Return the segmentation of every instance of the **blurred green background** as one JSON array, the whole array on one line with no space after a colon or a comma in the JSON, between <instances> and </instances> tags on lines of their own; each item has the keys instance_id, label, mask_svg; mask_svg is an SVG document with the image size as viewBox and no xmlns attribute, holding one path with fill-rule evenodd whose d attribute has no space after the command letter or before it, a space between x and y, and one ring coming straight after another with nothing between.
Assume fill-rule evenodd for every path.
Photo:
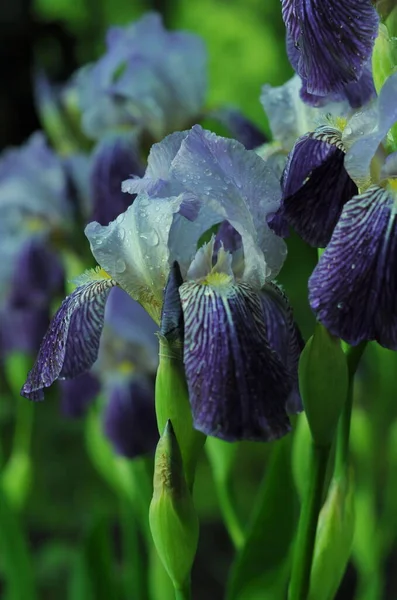
<instances>
[{"instance_id":1,"label":"blurred green background","mask_svg":"<svg viewBox=\"0 0 397 600\"><path fill-rule=\"evenodd\" d=\"M140 521L130 508L135 485L144 486L148 479L143 460L132 467L125 461L115 458L100 432L96 412L90 413L89 422L70 420L61 415L55 389L46 396L45 402L34 405L18 396L28 365L17 356L5 366L0 389L0 463L7 504L0 500L0 598L7 600L31 600L30 576L36 583L38 600L137 598L133 580L151 567L153 599L170 598L166 580L155 558L144 554L142 532L135 536ZM284 31L279 0L221 0L144 2L135 0L83 0L75 2L68 0L18 0L2 5L0 36L3 84L0 94L0 142L2 147L23 142L39 125L33 102L31 78L33 65L41 64L53 80L62 82L80 65L99 56L104 47L104 35L109 24L127 24L149 9L161 11L168 28L186 28L203 36L209 51L209 105L233 103L268 133L268 125L258 98L262 84L280 85L293 74L285 54ZM356 531L352 558L337 599L379 600L397 598L397 486L396 355L370 343L357 376L352 442L356 488ZM301 446L292 437L278 444L281 450L271 481L281 484L281 496L277 499L261 486L274 445L240 444L231 460L229 487L241 522L247 523L261 493L262 512L252 524L257 552L248 558L244 566L250 573L250 584L238 592L241 599L281 598L271 588L279 573L265 571L263 562L282 552L283 522L296 524L298 496L292 484L288 458L291 451L295 481L304 477L307 460ZM203 456L197 473L195 500L201 523L199 548L193 574L193 599L225 598L225 582L233 561L233 548L223 525L216 490L208 460ZM288 294L305 339L311 334L314 322L307 303L307 280L316 261L316 253L293 236L289 241L289 256L280 278ZM266 519L266 501L278 515L273 523ZM280 561L281 571L287 568L289 555L287 551Z\"/></svg>"}]
</instances>

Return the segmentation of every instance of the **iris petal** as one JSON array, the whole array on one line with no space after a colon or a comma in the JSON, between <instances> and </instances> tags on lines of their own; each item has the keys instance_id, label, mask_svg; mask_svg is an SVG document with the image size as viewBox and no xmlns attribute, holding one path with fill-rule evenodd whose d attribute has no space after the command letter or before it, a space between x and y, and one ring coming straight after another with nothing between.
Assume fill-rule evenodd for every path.
<instances>
[{"instance_id":1,"label":"iris petal","mask_svg":"<svg viewBox=\"0 0 397 600\"><path fill-rule=\"evenodd\" d=\"M301 352L305 346L299 330L294 320L292 309L286 296L278 286L273 283L268 283L261 291L261 300L268 341L273 350L277 353L282 363L287 366L293 385L286 405L288 413L294 413L301 412L303 409L299 391L298 372L298 365Z\"/></svg>"},{"instance_id":2,"label":"iris petal","mask_svg":"<svg viewBox=\"0 0 397 600\"><path fill-rule=\"evenodd\" d=\"M104 411L104 431L117 453L128 458L135 458L145 454L154 452L158 438L158 431L156 423L154 404L154 384L149 379L142 377L136 378L108 386L109 400Z\"/></svg>"},{"instance_id":3,"label":"iris petal","mask_svg":"<svg viewBox=\"0 0 397 600\"><path fill-rule=\"evenodd\" d=\"M344 166L344 159L345 155L339 132L331 128L326 127L317 129L313 135L305 137L297 142L289 156L283 177L283 204L278 214L279 218L284 218L306 242L315 247L325 247L329 241L343 208L344 204L357 193L357 187L348 174Z\"/></svg>"},{"instance_id":4,"label":"iris petal","mask_svg":"<svg viewBox=\"0 0 397 600\"><path fill-rule=\"evenodd\" d=\"M297 69L298 74L306 81L308 93L323 96L333 92L339 92L349 83L357 81L370 57L377 32L379 19L370 0L359 1L353 0L282 0L283 18L286 24L287 30L293 41L299 48L300 53Z\"/></svg>"},{"instance_id":5,"label":"iris petal","mask_svg":"<svg viewBox=\"0 0 397 600\"><path fill-rule=\"evenodd\" d=\"M86 372L73 379L61 381L61 411L67 416L76 418L83 417L86 413L90 405L94 401L100 390L100 384L97 378L89 372Z\"/></svg>"},{"instance_id":6,"label":"iris petal","mask_svg":"<svg viewBox=\"0 0 397 600\"><path fill-rule=\"evenodd\" d=\"M271 231L266 221L266 216L278 209L281 193L279 181L274 171L253 151L248 151L237 141L220 137L203 129L199 126L194 126L182 143L181 148L173 162L172 171L177 179L184 183L185 188L202 199L205 204L205 213L211 210L219 215L218 223L227 219L242 237L245 257L245 271L244 278L260 288L270 275L275 276L285 259L286 249L284 242Z\"/></svg>"},{"instance_id":7,"label":"iris petal","mask_svg":"<svg viewBox=\"0 0 397 600\"><path fill-rule=\"evenodd\" d=\"M81 285L69 296L65 299L51 322L50 326L42 342L36 362L29 374L20 394L32 400L40 400L44 398L43 388L50 386L57 378L72 378L82 373L90 368L97 358L99 343L104 321L105 304L110 290L117 283L111 279L100 279L96 278Z\"/></svg>"},{"instance_id":8,"label":"iris petal","mask_svg":"<svg viewBox=\"0 0 397 600\"><path fill-rule=\"evenodd\" d=\"M362 135L363 127L363 120L366 116L359 113L356 117L351 119L348 126L348 131L357 129L357 139L346 154L345 164L348 172L353 179L360 182L364 180L368 177L371 162L380 144L387 134L390 129L397 120L397 104L395 100L397 93L397 73L393 73L386 81L380 91L377 105L376 120L372 122L372 131L367 135ZM370 105L364 113L369 112L369 120L373 119L374 113L374 107Z\"/></svg>"},{"instance_id":9,"label":"iris petal","mask_svg":"<svg viewBox=\"0 0 397 600\"><path fill-rule=\"evenodd\" d=\"M121 182L132 173L137 175L141 173L142 167L138 158L138 152L136 144L133 138L119 135L120 136L107 136L97 146L92 158L93 162L90 177L91 194L93 203L91 218L102 225L106 225L127 209L129 205L133 202L133 198L123 193L121 189Z\"/></svg>"},{"instance_id":10,"label":"iris petal","mask_svg":"<svg viewBox=\"0 0 397 600\"><path fill-rule=\"evenodd\" d=\"M364 340L378 340L382 345L393 349L397 349L397 314L396 305L397 283L394 257L397 251L396 221L393 197L384 189L372 185L366 192L353 198L345 206L338 224L329 243L309 281L309 301L317 317L331 332L354 346Z\"/></svg>"},{"instance_id":11,"label":"iris petal","mask_svg":"<svg viewBox=\"0 0 397 600\"><path fill-rule=\"evenodd\" d=\"M94 222L87 226L85 232L90 242L92 251L97 261L119 284L126 291L136 300L140 302L157 323L160 319L161 305L164 287L168 276L169 268L168 262L169 258L168 237L174 214L179 210L182 198L150 199L145 194L140 194L128 209L107 226L102 226Z\"/></svg>"},{"instance_id":12,"label":"iris petal","mask_svg":"<svg viewBox=\"0 0 397 600\"><path fill-rule=\"evenodd\" d=\"M289 375L275 352L271 350L266 334L260 297L247 284L229 285L222 290L198 283L189 282L182 285L180 290L185 326L184 360L195 427L205 433L228 441L249 440L267 441L281 437L289 431L289 423L285 407L292 385Z\"/></svg>"}]
</instances>

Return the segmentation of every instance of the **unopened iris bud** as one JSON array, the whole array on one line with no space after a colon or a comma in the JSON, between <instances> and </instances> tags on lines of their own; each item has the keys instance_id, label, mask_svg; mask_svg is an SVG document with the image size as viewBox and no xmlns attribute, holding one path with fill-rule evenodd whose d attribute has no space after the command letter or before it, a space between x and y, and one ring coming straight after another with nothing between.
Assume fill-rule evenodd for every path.
<instances>
[{"instance_id":1,"label":"unopened iris bud","mask_svg":"<svg viewBox=\"0 0 397 600\"><path fill-rule=\"evenodd\" d=\"M149 521L154 542L159 555L176 589L183 589L188 583L191 569L197 549L199 530L198 520L191 495L185 478L181 452L171 421L167 421L163 434L160 439L156 449L154 477L153 484L154 490L149 512Z\"/></svg>"},{"instance_id":2,"label":"unopened iris bud","mask_svg":"<svg viewBox=\"0 0 397 600\"><path fill-rule=\"evenodd\" d=\"M156 379L156 413L160 435L169 419L171 420L182 454L186 478L190 490L193 484L195 467L197 459L206 439L204 435L193 428L193 423L188 390L183 362L183 315L178 291L182 281L179 267L176 262L171 269L164 295L164 301L161 319L161 333L159 343L159 364Z\"/></svg>"},{"instance_id":3,"label":"unopened iris bud","mask_svg":"<svg viewBox=\"0 0 397 600\"><path fill-rule=\"evenodd\" d=\"M299 384L304 407L314 443L319 446L330 446L332 441L340 413L346 400L348 387L348 371L346 359L341 346L340 340L331 335L321 324L317 324L314 335L308 341L301 355L299 366Z\"/></svg>"},{"instance_id":4,"label":"unopened iris bud","mask_svg":"<svg viewBox=\"0 0 397 600\"><path fill-rule=\"evenodd\" d=\"M173 426L181 452L187 482L190 489L193 483L196 463L206 438L202 433L194 429L187 385L182 357L182 346L178 341L170 342L160 336L159 364L156 379L156 412L159 431L163 431L168 419L172 421Z\"/></svg>"},{"instance_id":5,"label":"unopened iris bud","mask_svg":"<svg viewBox=\"0 0 397 600\"><path fill-rule=\"evenodd\" d=\"M334 598L345 570L351 552L354 532L354 489L352 471L344 479L332 480L327 499L321 511L317 529L316 543L311 578L309 600L316 600L320 598Z\"/></svg>"}]
</instances>

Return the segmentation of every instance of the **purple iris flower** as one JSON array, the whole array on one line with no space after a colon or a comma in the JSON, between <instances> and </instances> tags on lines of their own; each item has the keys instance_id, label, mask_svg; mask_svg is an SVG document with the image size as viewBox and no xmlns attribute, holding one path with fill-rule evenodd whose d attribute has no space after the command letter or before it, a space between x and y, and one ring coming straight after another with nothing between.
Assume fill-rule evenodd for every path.
<instances>
[{"instance_id":1,"label":"purple iris flower","mask_svg":"<svg viewBox=\"0 0 397 600\"><path fill-rule=\"evenodd\" d=\"M82 417L98 394L103 406L103 426L105 434L111 442L116 452L128 458L133 458L154 451L158 438L154 406L154 379L158 361L158 341L155 334L157 329L156 325L141 306L119 288L112 288L105 311L103 332L100 345L98 358L91 370L83 373L75 378L61 381L62 411L69 416Z\"/></svg>"},{"instance_id":2,"label":"purple iris flower","mask_svg":"<svg viewBox=\"0 0 397 600\"><path fill-rule=\"evenodd\" d=\"M126 27L114 27L109 29L106 40L106 53L95 63L82 68L73 79L82 118L82 126L86 135L93 139L100 139L106 134L129 130L134 131L146 153L153 141L158 141L171 132L188 127L207 116L216 120L227 127L228 132L250 149L267 141L264 134L235 107L219 107L215 110L206 110L204 106L207 90L207 54L203 41L195 34L179 31L168 31L164 28L159 14L147 13L138 21Z\"/></svg>"},{"instance_id":3,"label":"purple iris flower","mask_svg":"<svg viewBox=\"0 0 397 600\"><path fill-rule=\"evenodd\" d=\"M2 216L0 226L0 247L2 255L0 270L0 311L2 351L20 350L28 352L36 352L40 341L49 323L51 301L56 297L64 294L64 272L59 258L52 251L52 245L67 235L73 210L69 200L67 184L61 162L48 146L42 134L36 133L21 148L6 150L0 158L0 205Z\"/></svg>"},{"instance_id":4,"label":"purple iris flower","mask_svg":"<svg viewBox=\"0 0 397 600\"><path fill-rule=\"evenodd\" d=\"M378 102L352 117L344 129L345 140L349 147L343 163L349 174L359 187L359 191L346 202L328 245L309 281L309 298L311 306L319 320L333 333L353 345L365 340L376 340L386 348L397 349L397 317L396 304L397 284L395 264L397 238L395 209L397 172L396 153L389 154L387 134L397 120L397 74L393 74L385 83L380 92Z\"/></svg>"},{"instance_id":5,"label":"purple iris flower","mask_svg":"<svg viewBox=\"0 0 397 600\"><path fill-rule=\"evenodd\" d=\"M34 400L43 398L43 389L60 377L74 377L88 369L96 359L104 317L104 306L111 289L117 284L140 303L160 326L165 290L171 264L178 263L181 279L177 287L183 314L184 336L184 361L195 428L229 441L238 439L271 440L286 434L290 428L287 411L295 412L301 409L297 388L297 365L300 349L300 342L286 298L273 282L286 256L286 244L269 229L265 218L279 206L281 190L277 176L255 152L248 151L236 141L219 137L195 125L190 131L172 134L152 148L145 177L125 182L124 188L137 195L133 205L106 227L94 222L85 229L93 254L102 267L82 277L76 290L66 299L55 317L44 340L37 360L22 390L22 394ZM209 236L209 242L202 243L203 236ZM186 216L186 207L193 209Z\"/></svg>"},{"instance_id":6,"label":"purple iris flower","mask_svg":"<svg viewBox=\"0 0 397 600\"><path fill-rule=\"evenodd\" d=\"M292 66L302 79L302 97L305 101L315 105L321 105L325 99L347 99L354 108L365 104L375 93L369 65L374 43L378 30L379 18L371 0L292 0L282 0L282 12L287 31L287 49Z\"/></svg>"},{"instance_id":7,"label":"purple iris flower","mask_svg":"<svg viewBox=\"0 0 397 600\"><path fill-rule=\"evenodd\" d=\"M164 29L160 16L149 12L138 21L126 27L113 27L108 31L106 41L106 53L94 64L83 67L77 75L77 89L82 115L82 124L87 135L95 139L110 131L127 126L149 133L153 139L161 139L165 134L190 124L198 116L203 105L207 89L206 54L203 42L195 35L182 32L169 32Z\"/></svg>"}]
</instances>

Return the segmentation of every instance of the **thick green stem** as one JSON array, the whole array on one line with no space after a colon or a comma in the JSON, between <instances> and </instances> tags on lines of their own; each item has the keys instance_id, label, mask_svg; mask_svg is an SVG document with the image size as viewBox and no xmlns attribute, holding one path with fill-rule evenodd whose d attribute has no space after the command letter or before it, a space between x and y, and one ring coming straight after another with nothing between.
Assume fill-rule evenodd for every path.
<instances>
[{"instance_id":1,"label":"thick green stem","mask_svg":"<svg viewBox=\"0 0 397 600\"><path fill-rule=\"evenodd\" d=\"M175 600L191 600L191 589L190 580L189 580L180 588L176 588L175 586Z\"/></svg>"},{"instance_id":2,"label":"thick green stem","mask_svg":"<svg viewBox=\"0 0 397 600\"><path fill-rule=\"evenodd\" d=\"M310 474L310 478L299 521L297 536L295 542L295 548L289 592L289 600L307 600L310 582L310 577L318 519L322 504L323 492L328 460L330 451L330 446L322 447L312 445L312 461Z\"/></svg>"},{"instance_id":3,"label":"thick green stem","mask_svg":"<svg viewBox=\"0 0 397 600\"><path fill-rule=\"evenodd\" d=\"M359 363L366 346L365 342L357 346L348 348L346 355L348 365L349 381L348 393L345 405L339 420L337 435L337 444L335 462L335 472L336 476L343 476L348 465L349 451L349 445L351 418L353 401L354 381L354 377Z\"/></svg>"}]
</instances>

